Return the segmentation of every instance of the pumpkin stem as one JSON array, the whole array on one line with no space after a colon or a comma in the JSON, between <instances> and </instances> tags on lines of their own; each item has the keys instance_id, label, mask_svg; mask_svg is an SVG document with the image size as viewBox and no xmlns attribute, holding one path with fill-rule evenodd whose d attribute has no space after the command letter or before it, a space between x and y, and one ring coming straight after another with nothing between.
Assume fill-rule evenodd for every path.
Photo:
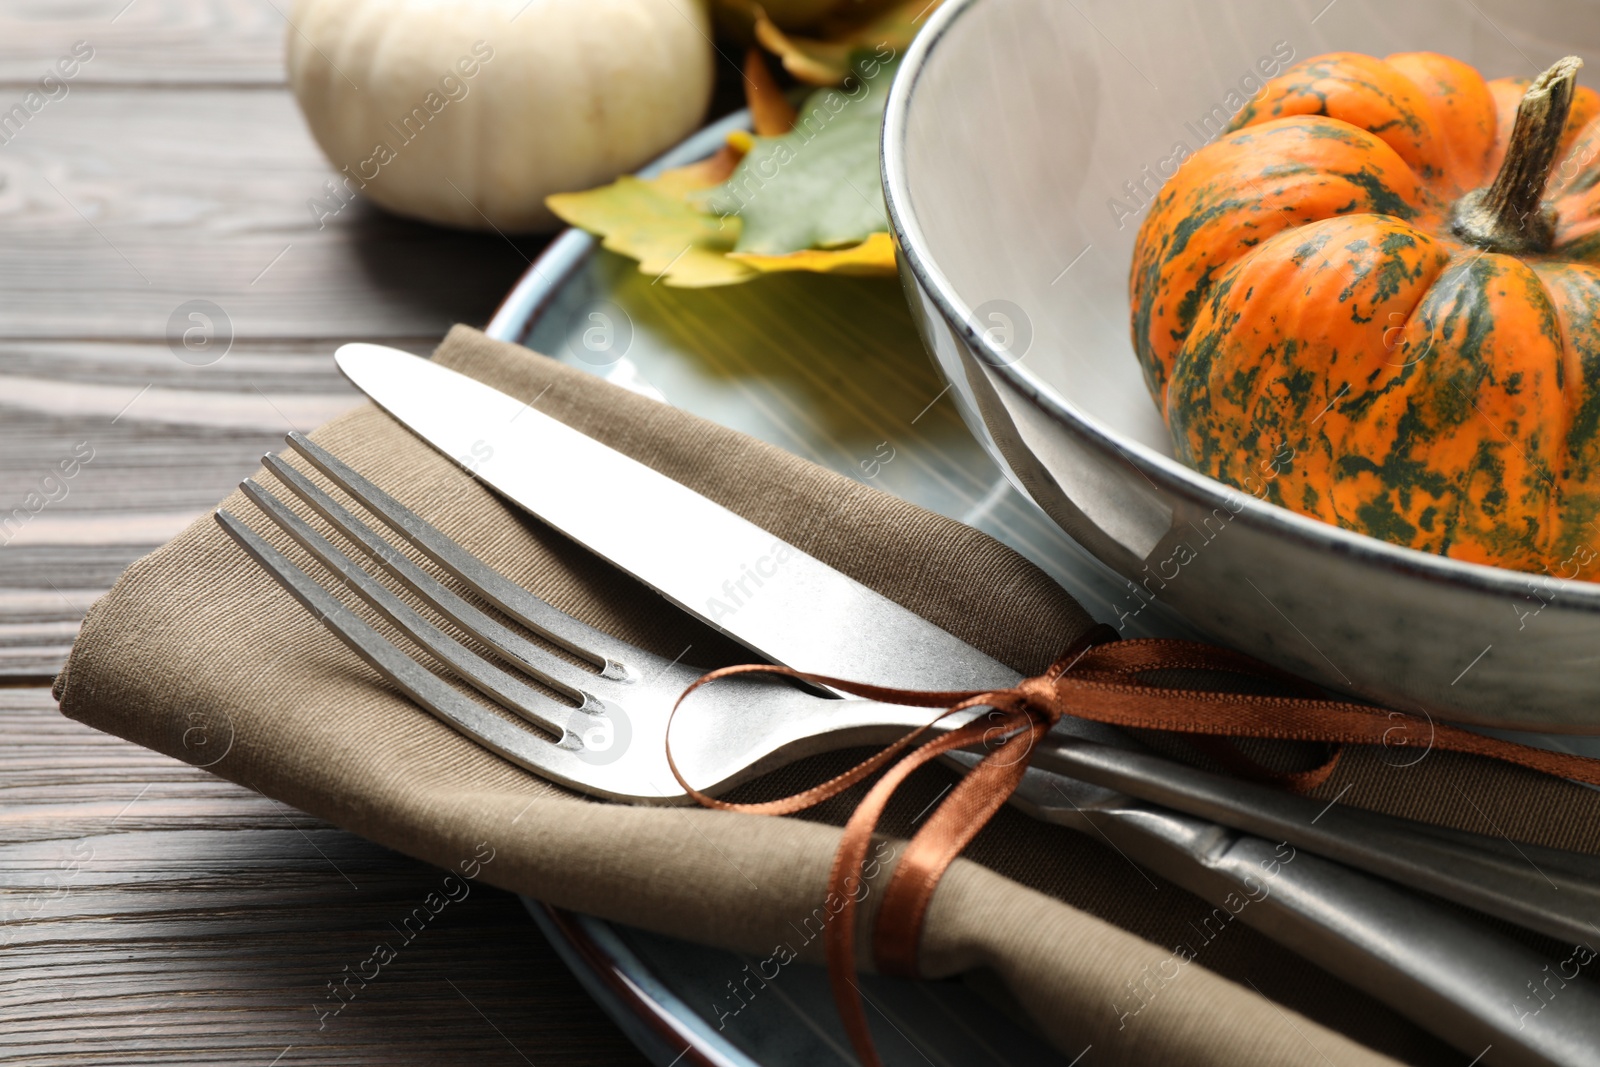
<instances>
[{"instance_id":1,"label":"pumpkin stem","mask_svg":"<svg viewBox=\"0 0 1600 1067\"><path fill-rule=\"evenodd\" d=\"M1542 203L1549 174L1565 130L1582 60L1574 55L1560 60L1533 81L1520 102L1504 160L1492 185L1467 193L1457 202L1451 224L1457 235L1486 250L1504 253L1544 252L1550 249L1555 239L1555 209Z\"/></svg>"}]
</instances>

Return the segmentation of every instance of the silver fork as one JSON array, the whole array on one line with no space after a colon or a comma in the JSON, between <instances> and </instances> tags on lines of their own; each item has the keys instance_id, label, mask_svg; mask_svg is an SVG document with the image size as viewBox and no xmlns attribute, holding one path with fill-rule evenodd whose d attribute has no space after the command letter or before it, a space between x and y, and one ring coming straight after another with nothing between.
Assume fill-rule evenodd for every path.
<instances>
[{"instance_id":1,"label":"silver fork","mask_svg":"<svg viewBox=\"0 0 1600 1067\"><path fill-rule=\"evenodd\" d=\"M482 706L376 633L349 609L232 515L219 511L218 522L350 647L434 714L528 770L592 795L639 803L687 803L665 760L666 717L675 700L704 670L652 654L574 619L510 581L324 449L297 433L287 441L322 474L449 574L526 628L589 664L574 665L462 599L279 456L267 455L263 462L281 483L408 590L515 668L566 698L555 698L464 646L408 604L252 479L241 487L268 517L418 646L535 731ZM1144 752L1122 733L1099 727L1092 741L1054 735L1033 754L1034 766L1312 851L1564 938L1586 936L1600 921L1600 864L1593 857L1492 840L1315 801L1188 767ZM929 711L865 700L828 698L776 679L740 676L699 691L674 725L672 743L681 770L701 789L716 794L802 756L893 739L928 720ZM1039 794L1030 806L1049 819L1063 805L1046 803Z\"/></svg>"},{"instance_id":2,"label":"silver fork","mask_svg":"<svg viewBox=\"0 0 1600 1067\"><path fill-rule=\"evenodd\" d=\"M1506 1062L1568 1063L1572 1049L1600 1044L1600 999L1580 1011L1542 1012L1531 1026L1511 1010L1544 962L1523 948L1390 885L1295 849L1329 855L1562 937L1586 938L1600 898L1585 858L1543 849L1543 877L1512 858L1348 809L1330 809L1122 748L1053 736L1034 759L1057 775L1032 770L1018 803L1043 818L1094 833L1205 898L1249 900L1238 915L1477 1054L1485 1042L1529 1053ZM341 601L236 517L220 510L216 519L266 570L356 653L427 709L468 736L530 771L590 794L636 803L686 802L665 761L665 723L670 706L702 670L649 653L568 616L506 579L319 446L292 434L290 444L323 474L433 562L516 622L588 664L575 665L465 601L277 455L264 459L273 476L395 579L465 635L498 653L511 671L478 654L417 611L252 479L242 488L266 515L414 644L516 718L488 709L381 636ZM689 781L717 793L803 755L893 738L928 719L927 710L823 696L774 679L746 676L699 691L673 726L673 753ZM1284 841L1281 845L1219 827L1208 818ZM1144 795L1203 817L1185 816L1124 794ZM536 679L565 700L536 688L518 674Z\"/></svg>"}]
</instances>

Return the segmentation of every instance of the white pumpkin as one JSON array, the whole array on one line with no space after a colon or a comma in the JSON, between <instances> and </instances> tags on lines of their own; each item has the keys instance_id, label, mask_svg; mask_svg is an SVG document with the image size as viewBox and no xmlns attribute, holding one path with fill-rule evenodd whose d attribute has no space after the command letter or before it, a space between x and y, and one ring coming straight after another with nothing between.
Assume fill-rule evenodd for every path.
<instances>
[{"instance_id":1,"label":"white pumpkin","mask_svg":"<svg viewBox=\"0 0 1600 1067\"><path fill-rule=\"evenodd\" d=\"M548 194L592 188L636 168L695 130L708 106L714 78L713 48L705 0L298 0L287 39L288 76L314 137L340 173L324 197L311 200L311 211L322 221L359 193L397 213L447 225L514 232L546 231L557 224L543 202Z\"/></svg>"}]
</instances>

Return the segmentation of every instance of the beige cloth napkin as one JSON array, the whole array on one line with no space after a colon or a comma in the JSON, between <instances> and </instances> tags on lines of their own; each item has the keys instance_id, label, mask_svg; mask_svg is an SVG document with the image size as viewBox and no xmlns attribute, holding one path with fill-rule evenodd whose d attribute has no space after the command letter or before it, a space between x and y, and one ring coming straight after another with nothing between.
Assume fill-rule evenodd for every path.
<instances>
[{"instance_id":1,"label":"beige cloth napkin","mask_svg":"<svg viewBox=\"0 0 1600 1067\"><path fill-rule=\"evenodd\" d=\"M454 870L492 848L481 879L568 908L765 957L782 944L820 961L822 944L796 935L819 906L849 795L808 819L599 804L551 785L484 751L397 694L256 567L208 516L130 569L91 611L56 690L65 715L212 770L385 845ZM952 868L932 902L921 953L926 974L939 977L985 968L1001 979L1036 1027L1071 1057L1092 1043L1095 1064L1298 1065L1461 1062L1461 1057L1392 1012L1236 922L1202 938L1210 905L1141 871L1097 840L1031 822L1008 808ZM516 395L717 500L1024 672L1040 670L1092 620L1037 568L986 535L819 468L785 452L458 326L437 351L439 361ZM745 658L728 642L596 559L506 506L374 407L363 405L312 435L487 561L564 610L658 653L709 668ZM1433 752L1413 767L1388 752L1349 757L1325 795L1351 785L1346 801L1592 851L1600 842L1595 793L1527 773ZM905 835L917 813L945 787L950 772L930 767L916 776L885 824L889 835ZM773 794L842 759L836 756L743 788L744 795ZM237 492L223 505L265 532L271 525ZM1180 969L1173 958L1180 942L1197 955Z\"/></svg>"}]
</instances>

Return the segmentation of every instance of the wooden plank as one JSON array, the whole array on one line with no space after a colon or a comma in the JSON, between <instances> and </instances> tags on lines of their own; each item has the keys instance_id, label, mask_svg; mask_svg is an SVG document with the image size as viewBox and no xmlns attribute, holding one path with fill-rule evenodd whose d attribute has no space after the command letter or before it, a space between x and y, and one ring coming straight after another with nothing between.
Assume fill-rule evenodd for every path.
<instances>
[{"instance_id":1,"label":"wooden plank","mask_svg":"<svg viewBox=\"0 0 1600 1067\"><path fill-rule=\"evenodd\" d=\"M42 678L57 672L75 636L78 619L129 562L169 539L226 495L290 429L309 430L360 401L332 364L332 342L239 343L214 365L196 366L180 361L165 345L118 342L0 342L0 537L0 675ZM432 339L401 341L409 351L428 351Z\"/></svg>"},{"instance_id":2,"label":"wooden plank","mask_svg":"<svg viewBox=\"0 0 1600 1067\"><path fill-rule=\"evenodd\" d=\"M359 199L335 215L319 219L308 204L326 197L334 171L316 148L287 90L109 89L87 86L42 111L0 150L0 207L7 238L0 246L0 338L93 338L166 342L173 313L191 300L206 299L220 307L234 338L253 340L440 337L455 320L483 324L544 242L448 230L398 219Z\"/></svg>"},{"instance_id":3,"label":"wooden plank","mask_svg":"<svg viewBox=\"0 0 1600 1067\"><path fill-rule=\"evenodd\" d=\"M44 681L60 670L78 633L80 620L90 604L110 586L108 581L86 589L43 590L31 588L0 588L0 651L0 677ZM119 557L114 566L124 566Z\"/></svg>"},{"instance_id":4,"label":"wooden plank","mask_svg":"<svg viewBox=\"0 0 1600 1067\"><path fill-rule=\"evenodd\" d=\"M10 0L0 12L0 87L36 84L60 55L68 53L76 41L87 41L94 49L93 58L79 69L72 81L73 87L89 84L160 84L191 83L269 85L284 83L283 51L291 0Z\"/></svg>"},{"instance_id":5,"label":"wooden plank","mask_svg":"<svg viewBox=\"0 0 1600 1067\"><path fill-rule=\"evenodd\" d=\"M385 850L222 779L61 718L43 690L0 688L0 792L8 801L0 811L0 937L6 965L0 972L0 1060L37 1065L100 1063L288 1065L304 1063L619 1065L645 1062L583 992L511 895L477 883L406 941L392 931L444 877L444 872ZM326 985L369 957L381 939L394 945L398 957L334 1016Z\"/></svg>"},{"instance_id":6,"label":"wooden plank","mask_svg":"<svg viewBox=\"0 0 1600 1067\"><path fill-rule=\"evenodd\" d=\"M310 138L287 90L108 86L153 79L133 74L88 78L88 72L122 70L90 63L68 97L51 103L0 151L0 441L0 677L45 679L61 667L83 610L129 562L163 542L221 498L289 428L313 428L342 407L349 391L327 358L338 341L367 338L426 352L456 320L481 324L542 246L543 240L449 231L401 220L360 201L320 222L309 207L335 173ZM117 34L142 26L140 41L98 50L95 62L145 50L163 65L183 66L191 33L210 34L219 57L265 48L261 15L273 5L229 0L139 0L114 23ZM23 0L0 15L0 76L5 77L8 41L30 62L56 33L83 36L110 17L98 0ZM198 298L220 306L233 347L219 363L197 368L181 361L170 327L179 307ZM82 442L95 452L68 495L35 512L25 505L46 476ZM737 105L737 72L724 71L718 111Z\"/></svg>"},{"instance_id":7,"label":"wooden plank","mask_svg":"<svg viewBox=\"0 0 1600 1067\"><path fill-rule=\"evenodd\" d=\"M68 86L0 144L0 676L46 677L60 665L83 612L124 567L223 496L290 427L314 427L353 398L328 358L339 340L379 340L426 352L455 320L482 324L543 242L450 232L393 218L360 201L320 225L307 204L333 176L283 84L282 47L292 0L9 0L0 11L0 110L9 109L80 39L95 49ZM61 719L44 689L0 688L0 945L0 1061L21 1063L290 1064L639 1064L644 1062L591 1003L511 897L482 885L439 916L347 1007L327 1018L312 1007L443 875L194 769ZM220 362L193 367L169 340L174 311L196 298L219 304L234 346ZM63 482L59 465L83 442L94 454Z\"/></svg>"}]
</instances>

